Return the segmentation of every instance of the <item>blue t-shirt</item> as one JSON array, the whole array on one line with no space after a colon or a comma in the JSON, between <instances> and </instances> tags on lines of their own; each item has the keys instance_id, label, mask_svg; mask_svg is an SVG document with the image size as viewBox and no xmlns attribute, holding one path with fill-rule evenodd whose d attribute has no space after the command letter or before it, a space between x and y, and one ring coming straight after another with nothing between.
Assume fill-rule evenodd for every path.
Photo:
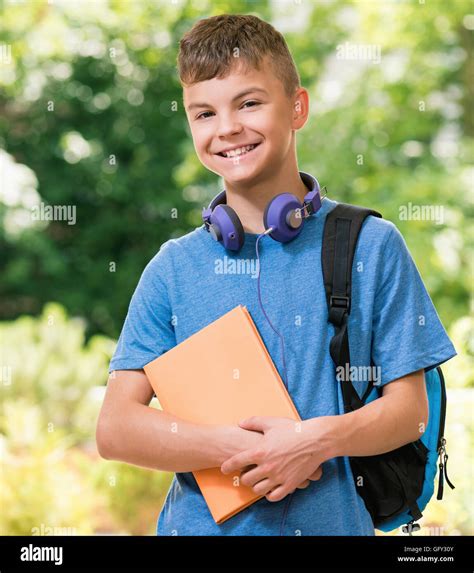
<instances>
[{"instance_id":1,"label":"blue t-shirt","mask_svg":"<svg viewBox=\"0 0 474 573\"><path fill-rule=\"evenodd\" d=\"M130 303L127 316L109 370L138 369L240 304L247 307L282 378L284 374L280 340L265 319L258 302L255 244L258 235L246 233L244 246L238 254L229 252L201 226L182 237L166 241L144 270ZM370 215L363 224L354 259L352 293L353 302L349 322L351 367L374 365L380 368L380 378L376 382L382 385L423 368L430 369L455 356L456 352L441 323L401 234L393 223ZM328 348L335 329L327 320L327 308L321 268L321 247L325 216L337 205L336 201L325 198L321 209L307 220L300 236L284 245L266 236L259 241L262 303L271 322L284 338L289 393L302 420L343 413L342 396ZM278 535L285 515L283 535L374 535L373 523L361 497L357 494L348 458L338 457L323 463L322 478L278 502L271 502L263 498L220 525L214 522L192 473L176 473L157 523L157 535ZM368 383L354 382L360 396Z\"/></svg>"}]
</instances>

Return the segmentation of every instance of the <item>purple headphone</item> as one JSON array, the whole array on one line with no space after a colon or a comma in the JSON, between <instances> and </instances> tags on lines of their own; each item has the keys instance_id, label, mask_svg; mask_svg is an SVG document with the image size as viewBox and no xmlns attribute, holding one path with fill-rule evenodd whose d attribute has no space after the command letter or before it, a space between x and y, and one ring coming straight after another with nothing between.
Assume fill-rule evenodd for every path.
<instances>
[{"instance_id":1,"label":"purple headphone","mask_svg":"<svg viewBox=\"0 0 474 573\"><path fill-rule=\"evenodd\" d=\"M304 225L304 220L318 211L321 206L320 186L317 180L309 174L300 171L300 176L304 183L310 190L305 197L302 205L296 196L290 193L282 193L275 196L266 207L263 218L266 231L274 240L283 243L287 243L299 235ZM226 204L226 192L224 189L212 200L207 209L203 209L202 218L206 229L216 241L221 242L225 248L231 251L239 251L244 244L245 234L241 221L235 211Z\"/></svg>"}]
</instances>

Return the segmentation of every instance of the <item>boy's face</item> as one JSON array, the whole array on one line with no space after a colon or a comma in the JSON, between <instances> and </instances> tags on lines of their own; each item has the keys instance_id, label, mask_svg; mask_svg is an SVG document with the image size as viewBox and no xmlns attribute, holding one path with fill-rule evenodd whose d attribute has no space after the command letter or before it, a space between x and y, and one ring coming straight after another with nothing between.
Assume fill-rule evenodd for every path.
<instances>
[{"instance_id":1,"label":"boy's face","mask_svg":"<svg viewBox=\"0 0 474 573\"><path fill-rule=\"evenodd\" d=\"M221 176L228 183L250 183L264 180L275 175L275 167L290 164L286 161L294 149L293 140L293 131L303 126L307 117L307 91L303 88L299 88L291 100L287 97L282 82L274 75L272 66L266 60L259 70L251 69L244 74L238 66L226 78L220 79L215 78L183 88L183 98L196 152L201 162L211 171ZM238 156L224 157L218 154L230 148L246 146L252 144L258 144L254 149Z\"/></svg>"}]
</instances>

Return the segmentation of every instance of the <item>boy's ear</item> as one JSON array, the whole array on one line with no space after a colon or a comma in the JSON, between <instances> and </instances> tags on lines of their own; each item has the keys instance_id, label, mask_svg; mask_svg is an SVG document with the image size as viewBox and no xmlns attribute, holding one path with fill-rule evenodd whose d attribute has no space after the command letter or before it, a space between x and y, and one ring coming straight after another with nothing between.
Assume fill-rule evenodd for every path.
<instances>
[{"instance_id":1,"label":"boy's ear","mask_svg":"<svg viewBox=\"0 0 474 573\"><path fill-rule=\"evenodd\" d=\"M309 112L309 94L305 88L299 88L296 93L295 96L293 119L294 121L294 128L299 129L304 126L307 120Z\"/></svg>"}]
</instances>

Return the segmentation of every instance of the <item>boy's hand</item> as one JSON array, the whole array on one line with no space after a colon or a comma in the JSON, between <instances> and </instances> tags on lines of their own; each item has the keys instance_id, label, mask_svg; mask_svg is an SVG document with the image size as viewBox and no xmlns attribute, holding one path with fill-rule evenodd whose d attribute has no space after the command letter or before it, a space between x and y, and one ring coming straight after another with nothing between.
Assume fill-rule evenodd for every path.
<instances>
[{"instance_id":1,"label":"boy's hand","mask_svg":"<svg viewBox=\"0 0 474 573\"><path fill-rule=\"evenodd\" d=\"M318 480L322 474L321 464L328 459L322 452L317 450L313 423L310 431L307 421L300 422L289 418L265 417L256 416L243 421L238 425L242 428L256 432L263 432L263 438L256 446L236 454L224 462L220 467L223 474L234 472L239 475L242 470L248 470L241 476L240 483L252 487L254 492L263 495L270 501L279 501L297 488L303 488L309 486L309 480Z\"/></svg>"}]
</instances>

